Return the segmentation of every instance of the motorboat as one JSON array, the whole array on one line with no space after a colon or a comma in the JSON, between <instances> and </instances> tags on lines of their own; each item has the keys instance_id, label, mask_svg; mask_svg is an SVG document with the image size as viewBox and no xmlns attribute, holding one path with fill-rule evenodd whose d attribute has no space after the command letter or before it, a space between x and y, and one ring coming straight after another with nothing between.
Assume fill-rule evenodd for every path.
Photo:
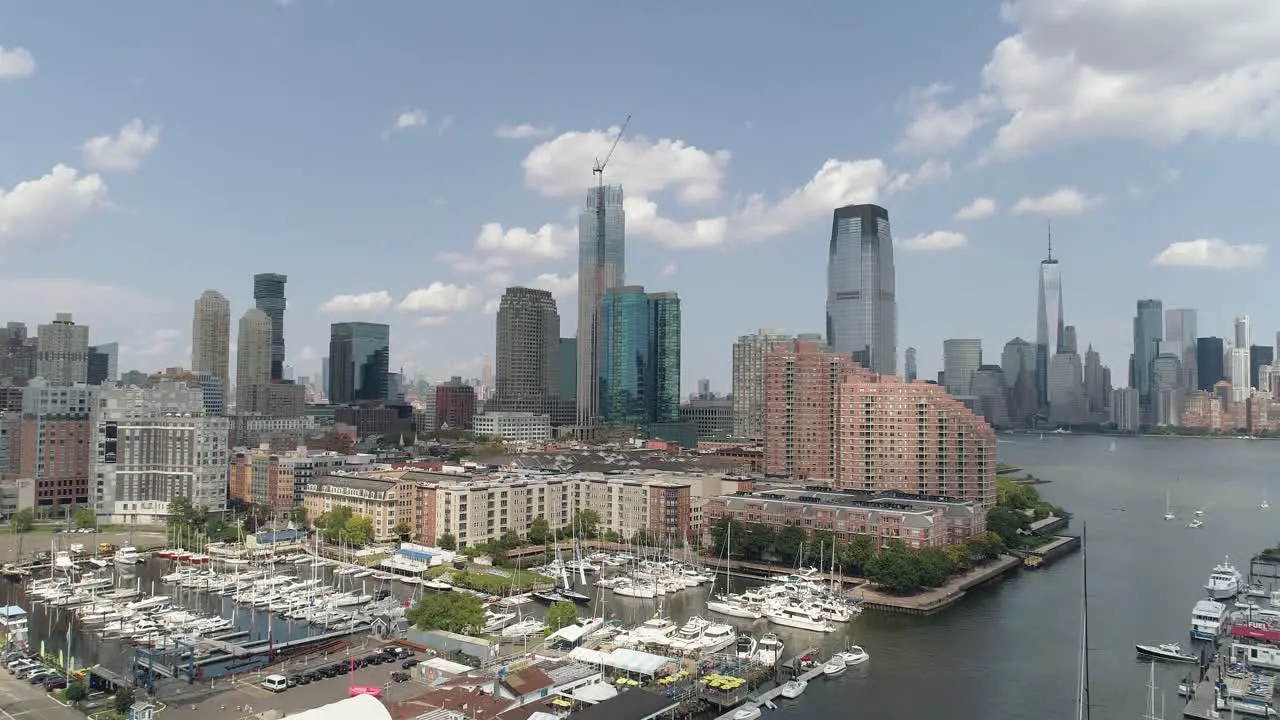
<instances>
[{"instance_id":1,"label":"motorboat","mask_svg":"<svg viewBox=\"0 0 1280 720\"><path fill-rule=\"evenodd\" d=\"M1201 519L1195 518L1188 524L1188 528L1195 529L1202 527L1204 523Z\"/></svg>"},{"instance_id":2,"label":"motorboat","mask_svg":"<svg viewBox=\"0 0 1280 720\"><path fill-rule=\"evenodd\" d=\"M1233 598L1239 593L1243 580L1242 576L1231 562L1227 556L1222 563L1214 567L1209 579L1204 587L1212 600L1221 600Z\"/></svg>"},{"instance_id":3,"label":"motorboat","mask_svg":"<svg viewBox=\"0 0 1280 720\"><path fill-rule=\"evenodd\" d=\"M561 589L558 592L562 599L571 601L581 605L589 604L592 600L591 596L585 594L571 589Z\"/></svg>"},{"instance_id":4,"label":"motorboat","mask_svg":"<svg viewBox=\"0 0 1280 720\"><path fill-rule=\"evenodd\" d=\"M1191 638L1199 640L1213 641L1222 635L1226 609L1226 605L1220 602L1205 599L1197 602L1193 608L1190 630Z\"/></svg>"},{"instance_id":5,"label":"motorboat","mask_svg":"<svg viewBox=\"0 0 1280 720\"><path fill-rule=\"evenodd\" d=\"M732 720L759 720L762 714L759 706L752 705L742 707L733 713Z\"/></svg>"},{"instance_id":6,"label":"motorboat","mask_svg":"<svg viewBox=\"0 0 1280 720\"><path fill-rule=\"evenodd\" d=\"M439 580L431 579L423 580L421 584L426 588L438 591L449 591L453 590L453 586L448 583Z\"/></svg>"},{"instance_id":7,"label":"motorboat","mask_svg":"<svg viewBox=\"0 0 1280 720\"><path fill-rule=\"evenodd\" d=\"M869 660L869 654L860 646L854 645L845 651L838 653L835 657L844 661L846 665L850 666L859 665Z\"/></svg>"},{"instance_id":8,"label":"motorboat","mask_svg":"<svg viewBox=\"0 0 1280 720\"><path fill-rule=\"evenodd\" d=\"M763 617L763 613L738 599L726 596L722 596L705 603L708 611L729 616L755 620Z\"/></svg>"},{"instance_id":9,"label":"motorboat","mask_svg":"<svg viewBox=\"0 0 1280 720\"><path fill-rule=\"evenodd\" d=\"M530 593L518 593L503 598L496 603L503 607L515 607L534 601Z\"/></svg>"},{"instance_id":10,"label":"motorboat","mask_svg":"<svg viewBox=\"0 0 1280 720\"><path fill-rule=\"evenodd\" d=\"M1199 517L1205 515L1205 511L1202 509L1197 509L1194 511L1194 515Z\"/></svg>"},{"instance_id":11,"label":"motorboat","mask_svg":"<svg viewBox=\"0 0 1280 720\"><path fill-rule=\"evenodd\" d=\"M1136 651L1140 656L1168 662L1191 663L1198 662L1199 657L1185 653L1177 643L1165 643L1157 645L1135 645Z\"/></svg>"},{"instance_id":12,"label":"motorboat","mask_svg":"<svg viewBox=\"0 0 1280 720\"><path fill-rule=\"evenodd\" d=\"M785 647L783 642L773 633L766 633L757 643L753 658L757 664L772 666L781 661Z\"/></svg>"},{"instance_id":13,"label":"motorboat","mask_svg":"<svg viewBox=\"0 0 1280 720\"><path fill-rule=\"evenodd\" d=\"M536 591L532 593L532 597L536 600L548 604L552 604L566 599L557 591L551 590L549 591Z\"/></svg>"},{"instance_id":14,"label":"motorboat","mask_svg":"<svg viewBox=\"0 0 1280 720\"><path fill-rule=\"evenodd\" d=\"M757 640L750 635L744 634L739 634L736 643L736 656L741 660L751 660L755 654L757 646Z\"/></svg>"},{"instance_id":15,"label":"motorboat","mask_svg":"<svg viewBox=\"0 0 1280 720\"><path fill-rule=\"evenodd\" d=\"M611 589L614 594L627 597L632 597L644 599L651 599L656 597L657 591L654 585L650 584L640 584L630 580L617 583Z\"/></svg>"},{"instance_id":16,"label":"motorboat","mask_svg":"<svg viewBox=\"0 0 1280 720\"><path fill-rule=\"evenodd\" d=\"M672 636L677 630L677 626L670 620L655 614L655 616L647 620L631 632L631 636L640 643L660 644L664 645L670 642Z\"/></svg>"},{"instance_id":17,"label":"motorboat","mask_svg":"<svg viewBox=\"0 0 1280 720\"><path fill-rule=\"evenodd\" d=\"M501 634L502 638L522 638L531 636L540 635L547 630L547 626L542 622L533 618L526 618L514 624L508 626L502 629Z\"/></svg>"},{"instance_id":18,"label":"motorboat","mask_svg":"<svg viewBox=\"0 0 1280 720\"><path fill-rule=\"evenodd\" d=\"M835 677L841 675L847 671L847 665L843 660L838 657L824 664L822 671L824 675L828 677Z\"/></svg>"},{"instance_id":19,"label":"motorboat","mask_svg":"<svg viewBox=\"0 0 1280 720\"><path fill-rule=\"evenodd\" d=\"M807 687L807 681L800 679L795 679L785 683L780 690L780 695L785 698L790 699L798 698L804 692Z\"/></svg>"},{"instance_id":20,"label":"motorboat","mask_svg":"<svg viewBox=\"0 0 1280 720\"><path fill-rule=\"evenodd\" d=\"M765 610L764 616L769 622L779 625L817 632L834 632L836 628L833 623L823 618L821 614L815 610L791 605L776 605Z\"/></svg>"},{"instance_id":21,"label":"motorboat","mask_svg":"<svg viewBox=\"0 0 1280 720\"><path fill-rule=\"evenodd\" d=\"M486 623L481 631L484 633L492 633L497 632L505 628L518 618L516 613L505 613L486 611Z\"/></svg>"}]
</instances>

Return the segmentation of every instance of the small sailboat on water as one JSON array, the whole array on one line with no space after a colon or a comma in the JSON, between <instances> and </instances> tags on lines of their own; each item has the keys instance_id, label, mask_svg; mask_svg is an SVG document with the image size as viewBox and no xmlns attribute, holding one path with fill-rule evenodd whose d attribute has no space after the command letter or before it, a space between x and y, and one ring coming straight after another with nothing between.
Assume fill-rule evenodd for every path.
<instances>
[{"instance_id":1,"label":"small sailboat on water","mask_svg":"<svg viewBox=\"0 0 1280 720\"><path fill-rule=\"evenodd\" d=\"M1176 519L1176 515L1171 511L1171 491L1166 489L1166 505L1165 512L1162 518L1167 521Z\"/></svg>"},{"instance_id":2,"label":"small sailboat on water","mask_svg":"<svg viewBox=\"0 0 1280 720\"><path fill-rule=\"evenodd\" d=\"M1259 505L1260 509L1269 509L1269 493L1264 490L1264 497L1263 501Z\"/></svg>"},{"instance_id":3,"label":"small sailboat on water","mask_svg":"<svg viewBox=\"0 0 1280 720\"><path fill-rule=\"evenodd\" d=\"M1108 448L1108 452L1115 452L1116 450L1116 445L1114 441L1111 441L1111 442Z\"/></svg>"}]
</instances>

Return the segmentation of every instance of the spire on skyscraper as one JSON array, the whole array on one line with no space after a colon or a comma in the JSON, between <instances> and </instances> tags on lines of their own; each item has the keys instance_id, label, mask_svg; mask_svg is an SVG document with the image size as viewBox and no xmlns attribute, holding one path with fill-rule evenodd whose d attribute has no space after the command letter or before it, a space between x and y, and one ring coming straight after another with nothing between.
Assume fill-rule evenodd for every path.
<instances>
[{"instance_id":1,"label":"spire on skyscraper","mask_svg":"<svg viewBox=\"0 0 1280 720\"><path fill-rule=\"evenodd\" d=\"M1047 260L1053 260L1052 251L1052 223L1051 219L1047 219Z\"/></svg>"}]
</instances>

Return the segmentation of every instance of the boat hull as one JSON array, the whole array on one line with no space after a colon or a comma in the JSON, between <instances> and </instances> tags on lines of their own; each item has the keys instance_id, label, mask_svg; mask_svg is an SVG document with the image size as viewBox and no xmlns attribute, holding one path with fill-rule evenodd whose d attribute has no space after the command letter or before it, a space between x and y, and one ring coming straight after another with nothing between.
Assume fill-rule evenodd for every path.
<instances>
[{"instance_id":1,"label":"boat hull","mask_svg":"<svg viewBox=\"0 0 1280 720\"><path fill-rule=\"evenodd\" d=\"M1194 663L1198 661L1197 657L1188 655L1176 654L1161 649L1156 647L1137 645L1135 647L1138 655L1145 658L1174 663Z\"/></svg>"}]
</instances>

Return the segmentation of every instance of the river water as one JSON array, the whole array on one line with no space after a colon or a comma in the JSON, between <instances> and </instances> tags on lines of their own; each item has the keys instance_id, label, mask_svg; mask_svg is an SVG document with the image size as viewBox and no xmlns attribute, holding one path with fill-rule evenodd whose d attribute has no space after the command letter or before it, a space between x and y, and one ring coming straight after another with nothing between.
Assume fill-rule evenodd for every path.
<instances>
[{"instance_id":1,"label":"river water","mask_svg":"<svg viewBox=\"0 0 1280 720\"><path fill-rule=\"evenodd\" d=\"M1186 645L1190 611L1212 566L1229 554L1245 572L1250 554L1277 542L1277 516L1258 507L1263 498L1280 496L1272 469L1280 464L1280 442L1159 438L1115 438L1094 436L1050 435L1001 437L1000 460L1026 469L1048 482L1037 487L1045 498L1075 513L1071 532L1088 523L1091 693L1095 718L1135 718L1146 712L1148 668L1134 659L1133 644L1177 641ZM935 617L919 618L865 613L841 631L824 636L739 620L730 621L756 636L773 629L793 651L818 643L830 650L856 642L871 652L871 661L834 680L817 679L799 701L782 701L769 717L792 718L831 716L901 719L924 717L1065 719L1074 717L1078 671L1083 559L1076 553L1046 568L977 590L958 605ZM118 644L78 635L73 640L74 655L119 668L129 653ZM33 638L61 648L65 643L66 612L32 609ZM689 591L662 598L662 613L678 620L702 611L703 592ZM631 621L643 620L657 610L656 601L612 596L608 612ZM1175 686L1184 669L1161 667L1156 680L1167 700L1167 718L1181 714ZM230 613L232 606L226 599L192 593L185 605ZM238 621L258 637L265 637L266 617L239 609ZM272 635L283 640L305 629L276 619ZM1186 524L1197 507L1205 511L1203 528L1189 529ZM1179 521L1163 521L1167 492ZM20 601L15 585L5 584L6 602ZM139 569L146 590L157 571Z\"/></svg>"}]
</instances>

